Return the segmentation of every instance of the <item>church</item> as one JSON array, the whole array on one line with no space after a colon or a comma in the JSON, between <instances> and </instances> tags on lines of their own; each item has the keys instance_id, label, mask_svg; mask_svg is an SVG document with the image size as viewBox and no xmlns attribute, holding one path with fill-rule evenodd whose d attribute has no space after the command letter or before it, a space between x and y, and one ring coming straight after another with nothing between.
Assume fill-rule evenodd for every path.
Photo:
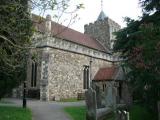
<instances>
[{"instance_id":1,"label":"church","mask_svg":"<svg viewBox=\"0 0 160 120\"><path fill-rule=\"evenodd\" d=\"M46 16L41 23L34 24L35 28L38 31L34 33L33 38L32 45L33 49L31 49L29 56L28 62L27 73L27 81L28 97L36 97L38 96L40 100L49 101L65 99L70 98L76 98L86 90L86 86L90 86L96 74L100 69L113 66L113 61L117 61L118 59L117 57L112 55L112 51L113 45L115 41L115 37L113 33L120 29L120 25L106 16L102 9L97 19L94 23L90 23L84 26L84 34L59 24L51 20L51 16L49 15ZM37 20L37 15L32 15L33 22ZM89 78L89 82L85 81Z\"/></svg>"}]
</instances>

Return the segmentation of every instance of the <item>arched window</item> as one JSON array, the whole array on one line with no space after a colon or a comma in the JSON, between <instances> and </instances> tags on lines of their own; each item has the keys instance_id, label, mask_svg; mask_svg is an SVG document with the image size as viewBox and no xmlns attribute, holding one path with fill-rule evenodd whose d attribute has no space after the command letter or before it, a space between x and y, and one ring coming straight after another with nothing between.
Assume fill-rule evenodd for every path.
<instances>
[{"instance_id":1,"label":"arched window","mask_svg":"<svg viewBox=\"0 0 160 120\"><path fill-rule=\"evenodd\" d=\"M85 65L84 64L83 75L83 87L84 89L88 89L89 87L89 66Z\"/></svg>"},{"instance_id":2,"label":"arched window","mask_svg":"<svg viewBox=\"0 0 160 120\"><path fill-rule=\"evenodd\" d=\"M37 83L37 63L34 61L32 61L31 74L31 87L36 87Z\"/></svg>"}]
</instances>

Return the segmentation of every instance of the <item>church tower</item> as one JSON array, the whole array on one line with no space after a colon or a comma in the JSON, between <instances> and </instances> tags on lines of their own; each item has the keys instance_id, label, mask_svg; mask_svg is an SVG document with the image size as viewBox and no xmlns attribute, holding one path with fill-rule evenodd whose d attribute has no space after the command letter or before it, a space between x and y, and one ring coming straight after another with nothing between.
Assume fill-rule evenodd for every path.
<instances>
[{"instance_id":1,"label":"church tower","mask_svg":"<svg viewBox=\"0 0 160 120\"><path fill-rule=\"evenodd\" d=\"M89 23L89 25L85 25L84 28L84 33L89 35L98 41L105 47L107 51L110 50L112 50L114 42L115 42L115 37L113 33L117 31L121 28L119 24L118 25L115 21L111 20L108 16L107 17L103 11L103 2L101 5L101 9L102 8L100 13L97 19L94 23Z\"/></svg>"}]
</instances>

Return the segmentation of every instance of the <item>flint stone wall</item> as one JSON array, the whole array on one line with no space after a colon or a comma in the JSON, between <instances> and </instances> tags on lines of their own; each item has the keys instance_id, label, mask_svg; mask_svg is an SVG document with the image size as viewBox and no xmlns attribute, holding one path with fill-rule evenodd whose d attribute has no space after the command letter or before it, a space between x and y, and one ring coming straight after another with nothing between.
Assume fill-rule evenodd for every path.
<instances>
[{"instance_id":1,"label":"flint stone wall","mask_svg":"<svg viewBox=\"0 0 160 120\"><path fill-rule=\"evenodd\" d=\"M120 29L120 25L115 22L109 18L105 18L104 20L98 20L93 23L86 24L84 27L85 32L84 33L89 35L96 39L97 40L102 44L108 49L112 48L111 47L111 41L114 40L115 40L115 35L112 34Z\"/></svg>"},{"instance_id":2,"label":"flint stone wall","mask_svg":"<svg viewBox=\"0 0 160 120\"><path fill-rule=\"evenodd\" d=\"M74 53L66 51L50 48L49 51L49 71L49 75L48 80L49 80L48 84L49 92L49 100L56 100L68 98L76 98L78 93L84 92L83 85L83 65L89 65L91 58L88 56L76 53ZM92 66L91 70L92 74L91 77L93 78L99 68L104 67L110 66L110 64L112 64L107 61L95 58L92 58Z\"/></svg>"}]
</instances>

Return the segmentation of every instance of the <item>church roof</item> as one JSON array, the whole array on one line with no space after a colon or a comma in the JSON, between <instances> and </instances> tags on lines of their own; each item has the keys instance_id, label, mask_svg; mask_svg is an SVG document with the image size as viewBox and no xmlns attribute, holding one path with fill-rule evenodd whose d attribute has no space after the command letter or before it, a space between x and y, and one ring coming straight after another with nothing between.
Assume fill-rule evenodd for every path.
<instances>
[{"instance_id":1,"label":"church roof","mask_svg":"<svg viewBox=\"0 0 160 120\"><path fill-rule=\"evenodd\" d=\"M125 80L125 74L122 69L122 67L114 66L110 67L102 68L100 68L96 74L93 80L96 81L101 81L116 80Z\"/></svg>"},{"instance_id":2,"label":"church roof","mask_svg":"<svg viewBox=\"0 0 160 120\"><path fill-rule=\"evenodd\" d=\"M116 73L117 69L115 66L111 66L113 67L100 68L94 77L94 79L92 80L97 81L101 81L108 80L112 80L115 73Z\"/></svg>"},{"instance_id":3,"label":"church roof","mask_svg":"<svg viewBox=\"0 0 160 120\"><path fill-rule=\"evenodd\" d=\"M107 19L107 17L103 11L104 10L102 10L99 15L97 19L98 20L104 20L106 17Z\"/></svg>"},{"instance_id":4,"label":"church roof","mask_svg":"<svg viewBox=\"0 0 160 120\"><path fill-rule=\"evenodd\" d=\"M105 49L99 42L88 35L81 33L70 28L66 27L62 25L52 21L51 26L51 32L52 36L63 39L67 40L71 42L77 43L78 44L83 45L90 48L96 49L102 51L106 51ZM44 33L45 31L45 20L46 19L42 18L42 22L38 23L34 21L37 21L39 16L35 15L32 15L32 20L33 18L34 24L35 26L38 31Z\"/></svg>"}]
</instances>

